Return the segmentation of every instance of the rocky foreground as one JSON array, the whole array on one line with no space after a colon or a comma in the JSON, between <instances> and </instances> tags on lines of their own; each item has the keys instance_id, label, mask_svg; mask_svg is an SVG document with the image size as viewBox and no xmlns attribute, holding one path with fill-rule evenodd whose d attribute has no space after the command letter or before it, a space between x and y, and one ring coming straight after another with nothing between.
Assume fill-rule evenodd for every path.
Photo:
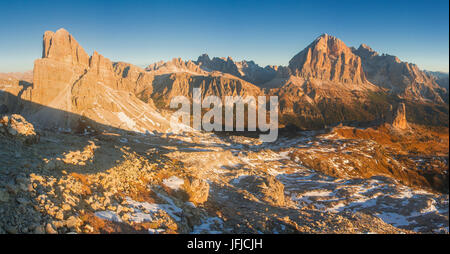
<instances>
[{"instance_id":1,"label":"rocky foreground","mask_svg":"<svg viewBox=\"0 0 450 254\"><path fill-rule=\"evenodd\" d=\"M365 130L342 127L316 132L301 132L280 138L276 143L260 143L257 139L240 136L227 136L194 132L182 134L141 135L128 132L91 134L87 132L83 135L41 131L39 136L19 115L2 120L0 136L0 233L247 233L448 233L448 184L432 180L448 178L448 134L438 137L416 136L424 142L414 142L418 146L434 143L433 156L407 153L412 140L388 144L381 134L394 136L382 128ZM421 127L413 126L409 136ZM439 151L438 144L447 144Z\"/></svg>"}]
</instances>

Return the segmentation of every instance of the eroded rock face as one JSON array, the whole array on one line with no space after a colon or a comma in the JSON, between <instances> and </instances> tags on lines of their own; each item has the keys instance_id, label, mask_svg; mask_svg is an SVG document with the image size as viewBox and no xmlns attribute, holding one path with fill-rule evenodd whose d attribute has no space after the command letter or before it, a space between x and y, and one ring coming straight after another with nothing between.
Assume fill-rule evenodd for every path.
<instances>
[{"instance_id":1,"label":"eroded rock face","mask_svg":"<svg viewBox=\"0 0 450 254\"><path fill-rule=\"evenodd\" d=\"M399 95L405 98L415 100L428 100L437 103L443 103L448 96L448 92L446 89L439 86L434 78L422 71L414 64L403 62L398 58L394 56L385 54L380 55L370 47L364 44L363 44L357 49L353 50L353 53L361 57L363 69L369 81L381 87L386 88Z\"/></svg>"},{"instance_id":2,"label":"eroded rock face","mask_svg":"<svg viewBox=\"0 0 450 254\"><path fill-rule=\"evenodd\" d=\"M392 126L395 128L402 130L408 129L409 126L407 121L406 118L406 110L405 105L406 104L402 103L397 107L397 109L393 117Z\"/></svg>"},{"instance_id":3,"label":"eroded rock face","mask_svg":"<svg viewBox=\"0 0 450 254\"><path fill-rule=\"evenodd\" d=\"M251 176L247 176L240 180L238 186L239 186L247 190L251 193L257 196L270 204L281 206L285 204L284 185L278 180L273 176L269 175L265 176L257 176L253 175Z\"/></svg>"},{"instance_id":4,"label":"eroded rock face","mask_svg":"<svg viewBox=\"0 0 450 254\"><path fill-rule=\"evenodd\" d=\"M35 61L33 73L33 82L34 86L29 99L33 102L43 105L47 105L57 99L57 96L66 89L68 85L74 83L85 71L89 64L89 56L81 47L75 39L64 29L60 29L56 32L46 31L43 37L43 51L42 58Z\"/></svg>"},{"instance_id":5,"label":"eroded rock face","mask_svg":"<svg viewBox=\"0 0 450 254\"><path fill-rule=\"evenodd\" d=\"M185 96L192 99L193 93L193 88L200 88L202 92L202 100L207 96L212 95L218 96L224 100L226 96L240 96L244 97L249 96L258 96L263 94L260 88L243 80L226 76L213 74L206 76L198 75L194 75L187 73L176 73L169 75L163 75L155 77L153 89L151 96L155 103L164 107L168 107L171 99L177 96Z\"/></svg>"},{"instance_id":6,"label":"eroded rock face","mask_svg":"<svg viewBox=\"0 0 450 254\"><path fill-rule=\"evenodd\" d=\"M81 65L86 67L89 63L89 56L70 33L64 29L60 29L54 33L55 32L50 31L46 31L43 37L43 51L42 58L47 58L66 63L74 65Z\"/></svg>"},{"instance_id":7,"label":"eroded rock face","mask_svg":"<svg viewBox=\"0 0 450 254\"><path fill-rule=\"evenodd\" d=\"M122 68L115 68L112 62L107 58L96 52L90 57L72 36L65 29L61 29L56 32L45 32L43 42L43 58L35 61L33 81L33 87L25 91L23 98L34 103L31 109L26 109L31 121L44 128L62 128L70 130L76 129L80 118L92 119L92 124L98 124L102 128L116 128L143 133L155 131L165 131L169 126L167 120L157 113L151 102L147 103L138 99L137 95L142 92L144 84L149 79L132 78L128 75L129 65Z\"/></svg>"},{"instance_id":8,"label":"eroded rock face","mask_svg":"<svg viewBox=\"0 0 450 254\"><path fill-rule=\"evenodd\" d=\"M335 37L324 34L317 39L305 49L291 59L289 63L289 67L294 74L294 75L306 78L312 78L329 81L345 83L358 84L366 83L367 81L361 65L361 59L357 56L340 40Z\"/></svg>"},{"instance_id":9,"label":"eroded rock face","mask_svg":"<svg viewBox=\"0 0 450 254\"><path fill-rule=\"evenodd\" d=\"M14 114L10 115L3 116L0 120L0 134L4 134L8 136L12 137L25 144L31 144L39 142L39 135L36 133L33 125L25 120L21 115Z\"/></svg>"}]
</instances>

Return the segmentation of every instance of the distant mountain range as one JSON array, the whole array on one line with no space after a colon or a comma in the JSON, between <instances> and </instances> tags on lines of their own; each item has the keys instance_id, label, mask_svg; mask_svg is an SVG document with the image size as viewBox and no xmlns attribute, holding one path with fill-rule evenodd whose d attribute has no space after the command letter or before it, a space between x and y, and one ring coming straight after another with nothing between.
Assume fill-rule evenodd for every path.
<instances>
[{"instance_id":1,"label":"distant mountain range","mask_svg":"<svg viewBox=\"0 0 450 254\"><path fill-rule=\"evenodd\" d=\"M251 61L235 61L231 58L210 57L204 53L195 61L184 61L178 57L170 61L151 64L145 68L122 62L114 63L96 52L89 56L73 37L64 28L54 32L46 32L43 39L43 56L35 61L32 79L14 75L0 75L0 90L10 95L0 94L0 104L11 110L21 110L42 127L75 128L80 119L74 119L74 115L106 125L142 132L169 131L168 121L163 116L167 110L171 98L179 95L192 96L193 87L202 87L202 96L213 95L221 96L274 95L279 96L281 126L292 125L302 129L315 129L343 122L368 122L383 119L393 107L401 102L405 103L408 121L422 124L448 126L448 74L422 71L414 64L403 62L394 56L379 54L363 43L357 48L349 47L337 38L324 33L291 59L288 66L260 66ZM10 96L45 106L29 108L17 107ZM45 111L47 107L55 108L72 114L51 115Z\"/></svg>"},{"instance_id":2,"label":"distant mountain range","mask_svg":"<svg viewBox=\"0 0 450 254\"><path fill-rule=\"evenodd\" d=\"M430 76L433 77L440 86L447 89L448 91L449 87L449 73L441 72L427 71L423 71L426 73Z\"/></svg>"}]
</instances>

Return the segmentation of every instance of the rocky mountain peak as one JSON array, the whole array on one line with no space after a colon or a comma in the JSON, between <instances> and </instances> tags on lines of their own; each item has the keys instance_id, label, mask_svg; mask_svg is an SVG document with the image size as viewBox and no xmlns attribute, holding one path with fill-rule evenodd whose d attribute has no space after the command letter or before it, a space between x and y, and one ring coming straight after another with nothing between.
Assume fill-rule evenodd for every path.
<instances>
[{"instance_id":1,"label":"rocky mountain peak","mask_svg":"<svg viewBox=\"0 0 450 254\"><path fill-rule=\"evenodd\" d=\"M43 51L42 58L46 58L70 64L88 66L89 62L89 56L70 33L63 28L61 28L55 32L49 31L45 31L43 38Z\"/></svg>"},{"instance_id":2,"label":"rocky mountain peak","mask_svg":"<svg viewBox=\"0 0 450 254\"><path fill-rule=\"evenodd\" d=\"M351 49L341 40L333 36L327 34L323 34L307 47L291 59L289 63L289 67L294 75L306 78L311 78L321 80L343 83L361 84L367 82L361 66L361 59L353 53Z\"/></svg>"},{"instance_id":3,"label":"rocky mountain peak","mask_svg":"<svg viewBox=\"0 0 450 254\"><path fill-rule=\"evenodd\" d=\"M363 43L363 45L362 43L359 47L359 49L365 49L372 52L376 52L368 45Z\"/></svg>"},{"instance_id":4,"label":"rocky mountain peak","mask_svg":"<svg viewBox=\"0 0 450 254\"><path fill-rule=\"evenodd\" d=\"M354 53L361 57L369 57L378 56L378 53L375 51L369 46L365 44L361 44L358 49L354 50Z\"/></svg>"},{"instance_id":5,"label":"rocky mountain peak","mask_svg":"<svg viewBox=\"0 0 450 254\"><path fill-rule=\"evenodd\" d=\"M318 51L325 52L328 54L337 56L343 52L351 52L351 50L347 47L345 43L336 37L326 34L324 34L320 36L309 46L313 46L314 50Z\"/></svg>"},{"instance_id":6,"label":"rocky mountain peak","mask_svg":"<svg viewBox=\"0 0 450 254\"><path fill-rule=\"evenodd\" d=\"M210 62L211 60L208 54L205 53L203 54L202 55L198 57L197 62Z\"/></svg>"},{"instance_id":7,"label":"rocky mountain peak","mask_svg":"<svg viewBox=\"0 0 450 254\"><path fill-rule=\"evenodd\" d=\"M101 70L105 70L112 71L113 67L113 65L111 61L107 58L100 54L96 51L95 50L93 54L90 58L89 64L89 68L90 68L97 71L98 74L100 71Z\"/></svg>"}]
</instances>

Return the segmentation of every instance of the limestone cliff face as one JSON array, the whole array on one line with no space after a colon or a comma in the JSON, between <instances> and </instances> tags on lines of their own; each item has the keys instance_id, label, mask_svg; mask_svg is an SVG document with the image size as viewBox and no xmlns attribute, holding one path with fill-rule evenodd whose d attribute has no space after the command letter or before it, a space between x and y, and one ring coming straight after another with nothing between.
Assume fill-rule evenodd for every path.
<instances>
[{"instance_id":1,"label":"limestone cliff face","mask_svg":"<svg viewBox=\"0 0 450 254\"><path fill-rule=\"evenodd\" d=\"M33 77L33 87L25 92L23 98L35 103L33 107L27 109L30 119L36 123L39 127L72 129L76 128L81 118L90 119L108 128L117 128L139 132L168 130L168 121L157 113L151 103L146 103L137 98L136 94L142 91L145 86L142 82L151 81L143 75L135 76L129 69L137 70L131 65L119 64L115 66L109 59L96 52L90 57L72 36L65 29L61 29L56 32L45 32L43 40L43 58L35 61ZM146 73L141 68L140 73Z\"/></svg>"},{"instance_id":2,"label":"limestone cliff face","mask_svg":"<svg viewBox=\"0 0 450 254\"><path fill-rule=\"evenodd\" d=\"M315 79L350 84L359 84L368 83L361 65L361 59L357 56L340 40L335 37L325 34L318 38L311 44L290 60L289 67L294 75L308 79Z\"/></svg>"},{"instance_id":3,"label":"limestone cliff face","mask_svg":"<svg viewBox=\"0 0 450 254\"><path fill-rule=\"evenodd\" d=\"M128 63L122 62L114 63L114 71L120 78L119 86L121 90L123 90L131 92L141 99L144 99L144 101L151 104L153 103L149 95L153 92L153 83L155 76L154 74L143 69L139 67Z\"/></svg>"},{"instance_id":4,"label":"limestone cliff face","mask_svg":"<svg viewBox=\"0 0 450 254\"><path fill-rule=\"evenodd\" d=\"M433 78L422 71L414 64L403 62L401 60L394 56L384 54L380 55L367 45L363 44L357 49L353 50L355 54L361 57L364 71L369 81L377 85L388 89L406 99L421 101L430 101L436 103L443 103L448 95L448 91L437 84L434 78Z\"/></svg>"},{"instance_id":5,"label":"limestone cliff face","mask_svg":"<svg viewBox=\"0 0 450 254\"><path fill-rule=\"evenodd\" d=\"M193 88L202 88L202 98L210 95L214 95L219 97L232 96L257 96L263 94L262 90L258 87L240 77L238 66L231 58L227 59L228 64L220 65L216 65L212 63L217 63L216 57L211 61L207 55L202 55L197 62L189 61L184 61L180 58L175 58L170 61L166 62L161 61L147 66L145 75L141 73L139 79L146 78L149 82L146 83L138 93L139 98L145 101L154 101L158 107L167 109L172 98L176 96L185 96L192 99L192 94ZM216 70L221 69L222 71Z\"/></svg>"},{"instance_id":6,"label":"limestone cliff face","mask_svg":"<svg viewBox=\"0 0 450 254\"><path fill-rule=\"evenodd\" d=\"M48 31L44 33L43 40L43 51L42 58L46 58L74 65L81 65L87 67L89 64L89 56L70 33L64 29L60 29L56 32Z\"/></svg>"},{"instance_id":7,"label":"limestone cliff face","mask_svg":"<svg viewBox=\"0 0 450 254\"><path fill-rule=\"evenodd\" d=\"M43 37L43 51L42 58L35 61L33 72L33 83L34 87L28 99L39 104L46 105L57 99L56 97L67 88L67 84L75 82L85 71L89 64L89 56L81 47L75 39L64 29L60 29L56 32L46 31Z\"/></svg>"}]
</instances>

